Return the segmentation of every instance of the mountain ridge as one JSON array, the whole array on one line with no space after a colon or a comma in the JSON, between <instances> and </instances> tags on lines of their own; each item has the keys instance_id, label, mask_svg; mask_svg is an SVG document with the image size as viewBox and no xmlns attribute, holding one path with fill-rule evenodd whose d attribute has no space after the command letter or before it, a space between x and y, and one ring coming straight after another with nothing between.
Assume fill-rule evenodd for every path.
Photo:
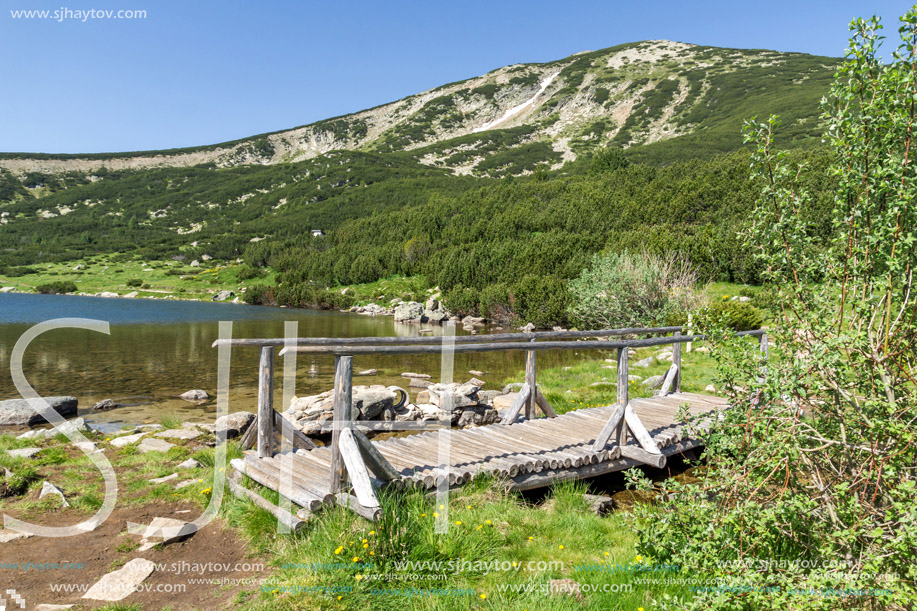
<instances>
[{"instance_id":1,"label":"mountain ridge","mask_svg":"<svg viewBox=\"0 0 917 611\"><path fill-rule=\"evenodd\" d=\"M819 133L816 102L825 91L839 59L765 50L728 49L661 40L652 40L581 52L551 62L510 64L478 76L437 87L361 111L287 129L211 145L155 151L83 154L0 153L0 167L15 174L149 169L165 167L267 165L311 159L335 150L409 154L425 165L442 168L457 174L498 175L528 173L541 163L554 169L606 145L633 149L693 136L705 130L722 139L724 121L734 133L717 150L732 150L741 143L734 115L744 107L789 113L790 140L809 141ZM770 109L769 101L783 97L798 98L798 103Z\"/></svg>"}]
</instances>

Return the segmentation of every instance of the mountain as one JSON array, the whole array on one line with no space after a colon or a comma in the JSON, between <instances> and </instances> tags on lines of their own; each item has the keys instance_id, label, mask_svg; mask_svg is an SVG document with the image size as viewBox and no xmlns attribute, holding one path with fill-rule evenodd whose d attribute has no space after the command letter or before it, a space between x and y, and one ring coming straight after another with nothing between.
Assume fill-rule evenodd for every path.
<instances>
[{"instance_id":1,"label":"mountain","mask_svg":"<svg viewBox=\"0 0 917 611\"><path fill-rule=\"evenodd\" d=\"M475 78L443 86L364 111L282 131L215 145L159 151L73 155L7 153L0 155L0 167L19 177L28 174L96 173L100 170L136 170L166 167L272 165L308 160L338 149L384 154L404 151L421 164L460 175L497 176L527 173L542 163L554 169L606 146L625 148L634 160L700 157L741 147L741 122L748 117L780 113L783 118L783 139L799 146L817 142L820 134L818 101L827 91L838 59L764 50L728 49L657 40L580 53L554 62L510 65Z\"/></svg>"}]
</instances>

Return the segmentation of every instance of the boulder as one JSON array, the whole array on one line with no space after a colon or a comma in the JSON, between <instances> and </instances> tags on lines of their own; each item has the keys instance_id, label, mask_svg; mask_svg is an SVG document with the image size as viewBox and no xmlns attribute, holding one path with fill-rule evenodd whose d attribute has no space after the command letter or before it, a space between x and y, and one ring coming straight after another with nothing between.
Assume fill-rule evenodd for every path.
<instances>
[{"instance_id":1,"label":"boulder","mask_svg":"<svg viewBox=\"0 0 917 611\"><path fill-rule=\"evenodd\" d=\"M184 392L180 396L181 399L191 402L199 402L206 401L210 399L210 395L206 391L199 389L195 389Z\"/></svg>"},{"instance_id":2,"label":"boulder","mask_svg":"<svg viewBox=\"0 0 917 611\"><path fill-rule=\"evenodd\" d=\"M470 370L467 372L474 376L483 376L484 374L484 372L479 370Z\"/></svg>"},{"instance_id":3,"label":"boulder","mask_svg":"<svg viewBox=\"0 0 917 611\"><path fill-rule=\"evenodd\" d=\"M193 260L190 262L190 266L195 268L200 266L200 262L197 260Z\"/></svg>"},{"instance_id":4,"label":"boulder","mask_svg":"<svg viewBox=\"0 0 917 611\"><path fill-rule=\"evenodd\" d=\"M711 385L707 385L704 389L704 392L716 393L716 389L714 385L710 384Z\"/></svg>"},{"instance_id":5,"label":"boulder","mask_svg":"<svg viewBox=\"0 0 917 611\"><path fill-rule=\"evenodd\" d=\"M0 293L7 293L15 291L15 287L10 286L7 286L0 288Z\"/></svg>"},{"instance_id":6,"label":"boulder","mask_svg":"<svg viewBox=\"0 0 917 611\"><path fill-rule=\"evenodd\" d=\"M115 298L119 297L118 293L106 291L102 291L104 292L100 292L97 296L99 297L106 298Z\"/></svg>"},{"instance_id":7,"label":"boulder","mask_svg":"<svg viewBox=\"0 0 917 611\"><path fill-rule=\"evenodd\" d=\"M176 466L176 468L181 469L192 469L200 467L202 465L198 461L192 458L189 458Z\"/></svg>"},{"instance_id":8,"label":"boulder","mask_svg":"<svg viewBox=\"0 0 917 611\"><path fill-rule=\"evenodd\" d=\"M164 545L186 539L192 535L197 531L197 527L191 523L187 523L173 518L155 517L146 528L142 534L141 544L137 551L146 551L159 544Z\"/></svg>"},{"instance_id":9,"label":"boulder","mask_svg":"<svg viewBox=\"0 0 917 611\"><path fill-rule=\"evenodd\" d=\"M506 393L493 398L493 407L497 410L508 410L516 399L518 393Z\"/></svg>"},{"instance_id":10,"label":"boulder","mask_svg":"<svg viewBox=\"0 0 917 611\"><path fill-rule=\"evenodd\" d=\"M255 419L254 413L240 411L218 418L215 423L214 430L217 437L221 437L225 433L225 439L231 439L237 437L243 434Z\"/></svg>"},{"instance_id":11,"label":"boulder","mask_svg":"<svg viewBox=\"0 0 917 611\"><path fill-rule=\"evenodd\" d=\"M173 473L163 477L155 478L147 480L151 483L155 484L159 484L167 482L178 478L178 473Z\"/></svg>"},{"instance_id":12,"label":"boulder","mask_svg":"<svg viewBox=\"0 0 917 611\"><path fill-rule=\"evenodd\" d=\"M478 399L481 404L492 406L494 401L497 396L502 396L502 392L498 390L479 390L477 394L478 394Z\"/></svg>"},{"instance_id":13,"label":"boulder","mask_svg":"<svg viewBox=\"0 0 917 611\"><path fill-rule=\"evenodd\" d=\"M426 388L432 385L432 381L419 378L411 378L409 384L409 388Z\"/></svg>"},{"instance_id":14,"label":"boulder","mask_svg":"<svg viewBox=\"0 0 917 611\"><path fill-rule=\"evenodd\" d=\"M98 402L90 409L95 410L105 410L120 407L120 404L116 402L111 399L105 399Z\"/></svg>"},{"instance_id":15,"label":"boulder","mask_svg":"<svg viewBox=\"0 0 917 611\"><path fill-rule=\"evenodd\" d=\"M41 451L41 448L35 447L30 448L26 448L16 449L7 450L7 453L11 456L19 458L32 458Z\"/></svg>"},{"instance_id":16,"label":"boulder","mask_svg":"<svg viewBox=\"0 0 917 611\"><path fill-rule=\"evenodd\" d=\"M435 323L440 323L449 318L448 314L440 310L424 310L422 320Z\"/></svg>"},{"instance_id":17,"label":"boulder","mask_svg":"<svg viewBox=\"0 0 917 611\"><path fill-rule=\"evenodd\" d=\"M382 385L363 386L359 385L352 388L352 407L357 413L357 419L366 420L376 419L386 409L391 409L395 407L396 392ZM334 391L330 390L320 394L306 397L294 397L289 409L284 413L295 423L302 423L312 421L324 421L333 419L333 411Z\"/></svg>"},{"instance_id":18,"label":"boulder","mask_svg":"<svg viewBox=\"0 0 917 611\"><path fill-rule=\"evenodd\" d=\"M222 290L213 296L212 300L220 302L228 300L234 296L234 292L227 290Z\"/></svg>"},{"instance_id":19,"label":"boulder","mask_svg":"<svg viewBox=\"0 0 917 611\"><path fill-rule=\"evenodd\" d=\"M435 298L430 298L425 302L424 306L424 310L435 311L440 309L440 302Z\"/></svg>"},{"instance_id":20,"label":"boulder","mask_svg":"<svg viewBox=\"0 0 917 611\"><path fill-rule=\"evenodd\" d=\"M423 374L410 372L401 373L401 377L416 379L431 379L431 375L427 374Z\"/></svg>"},{"instance_id":21,"label":"boulder","mask_svg":"<svg viewBox=\"0 0 917 611\"><path fill-rule=\"evenodd\" d=\"M139 294L140 293L136 291L132 291L122 296L125 298L131 298L129 299L137 298Z\"/></svg>"},{"instance_id":22,"label":"boulder","mask_svg":"<svg viewBox=\"0 0 917 611\"><path fill-rule=\"evenodd\" d=\"M520 329L524 333L529 333L533 332L536 328L534 324L530 323L529 323Z\"/></svg>"},{"instance_id":23,"label":"boulder","mask_svg":"<svg viewBox=\"0 0 917 611\"><path fill-rule=\"evenodd\" d=\"M204 254L201 256L201 260L205 261L209 261L213 259L214 258L210 255L208 254Z\"/></svg>"},{"instance_id":24,"label":"boulder","mask_svg":"<svg viewBox=\"0 0 917 611\"><path fill-rule=\"evenodd\" d=\"M647 378L641 382L641 385L652 389L661 388L664 381L665 377L664 375L655 375Z\"/></svg>"},{"instance_id":25,"label":"boulder","mask_svg":"<svg viewBox=\"0 0 917 611\"><path fill-rule=\"evenodd\" d=\"M491 424L496 421L498 417L497 410L489 407L477 405L479 406L468 407L463 409L459 417L456 422L457 426L464 428L469 427Z\"/></svg>"},{"instance_id":26,"label":"boulder","mask_svg":"<svg viewBox=\"0 0 917 611\"><path fill-rule=\"evenodd\" d=\"M145 432L136 433L136 434L120 436L115 438L110 441L111 445L115 447L124 447L131 444L138 442L148 433Z\"/></svg>"},{"instance_id":27,"label":"boulder","mask_svg":"<svg viewBox=\"0 0 917 611\"><path fill-rule=\"evenodd\" d=\"M159 432L154 434L155 437L162 438L185 440L194 439L202 434L199 430L184 429L172 429Z\"/></svg>"},{"instance_id":28,"label":"boulder","mask_svg":"<svg viewBox=\"0 0 917 611\"><path fill-rule=\"evenodd\" d=\"M650 356L633 363L632 367L646 368L654 364L655 360L654 357Z\"/></svg>"},{"instance_id":29,"label":"boulder","mask_svg":"<svg viewBox=\"0 0 917 611\"><path fill-rule=\"evenodd\" d=\"M423 305L414 301L400 304L394 309L394 319L397 321L403 321L420 320L424 313Z\"/></svg>"},{"instance_id":30,"label":"boulder","mask_svg":"<svg viewBox=\"0 0 917 611\"><path fill-rule=\"evenodd\" d=\"M363 376L368 376L375 375L379 374L377 369L366 369L368 370L363 370L355 373L354 375Z\"/></svg>"},{"instance_id":31,"label":"boulder","mask_svg":"<svg viewBox=\"0 0 917 611\"><path fill-rule=\"evenodd\" d=\"M467 381L467 384L476 385L474 386L483 387L486 383L486 382L477 378L472 378Z\"/></svg>"},{"instance_id":32,"label":"boulder","mask_svg":"<svg viewBox=\"0 0 917 611\"><path fill-rule=\"evenodd\" d=\"M430 392L430 400L432 404L442 408L448 404L454 410L458 408L479 404L477 394L481 387L471 384L432 384L427 390Z\"/></svg>"},{"instance_id":33,"label":"boulder","mask_svg":"<svg viewBox=\"0 0 917 611\"><path fill-rule=\"evenodd\" d=\"M44 418L34 409L27 399L11 399L0 401L0 426L32 426L46 422ZM78 398L71 396L56 396L43 398L60 416L67 418L77 415Z\"/></svg>"}]
</instances>

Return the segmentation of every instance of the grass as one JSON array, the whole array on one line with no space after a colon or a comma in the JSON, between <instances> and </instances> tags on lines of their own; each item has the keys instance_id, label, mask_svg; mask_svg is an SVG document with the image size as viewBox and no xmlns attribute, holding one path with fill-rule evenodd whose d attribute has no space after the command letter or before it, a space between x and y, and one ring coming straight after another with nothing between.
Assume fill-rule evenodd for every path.
<instances>
[{"instance_id":1,"label":"grass","mask_svg":"<svg viewBox=\"0 0 917 611\"><path fill-rule=\"evenodd\" d=\"M248 285L273 282L274 276L272 271L259 278L243 280L239 277L245 266L232 262L202 262L200 267L191 267L188 261L152 261L112 259L115 255L98 255L60 263L45 263L30 265L37 272L17 277L0 277L1 286L14 287L17 292L35 292L36 287L52 282L73 281L77 287L77 294L92 295L102 292L112 292L122 296L134 293L141 298L197 300L211 300L214 293L224 290L231 290L241 298L241 290Z\"/></svg>"}]
</instances>

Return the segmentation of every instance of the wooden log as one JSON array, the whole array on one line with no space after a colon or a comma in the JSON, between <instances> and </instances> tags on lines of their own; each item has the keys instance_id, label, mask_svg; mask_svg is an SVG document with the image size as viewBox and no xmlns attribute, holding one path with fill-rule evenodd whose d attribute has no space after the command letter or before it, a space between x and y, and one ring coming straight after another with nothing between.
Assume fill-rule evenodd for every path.
<instances>
[{"instance_id":1,"label":"wooden log","mask_svg":"<svg viewBox=\"0 0 917 611\"><path fill-rule=\"evenodd\" d=\"M259 428L257 415L256 419L250 423L240 439L240 450L248 450L254 447L256 443L258 435L258 430Z\"/></svg>"},{"instance_id":2,"label":"wooden log","mask_svg":"<svg viewBox=\"0 0 917 611\"><path fill-rule=\"evenodd\" d=\"M318 467L302 457L291 453L276 455L271 459L259 459L269 461L278 471L278 478L286 478L299 488L321 499L325 505L333 502L333 496L327 489L327 471Z\"/></svg>"},{"instance_id":3,"label":"wooden log","mask_svg":"<svg viewBox=\"0 0 917 611\"><path fill-rule=\"evenodd\" d=\"M251 460L260 460L253 455L250 460L232 459L238 463L230 463L238 470L256 482L279 493L299 505L313 512L322 507L323 503L322 499L300 490L281 490L277 473L266 469Z\"/></svg>"},{"instance_id":4,"label":"wooden log","mask_svg":"<svg viewBox=\"0 0 917 611\"><path fill-rule=\"evenodd\" d=\"M289 433L289 438L287 440L293 448L297 442L304 449L309 450L317 448L318 446L283 416L279 411L273 410L275 427L279 430L285 439Z\"/></svg>"},{"instance_id":5,"label":"wooden log","mask_svg":"<svg viewBox=\"0 0 917 611\"><path fill-rule=\"evenodd\" d=\"M558 415L538 388L536 387L535 395L535 399L537 404L541 409L547 418L556 418Z\"/></svg>"},{"instance_id":6,"label":"wooden log","mask_svg":"<svg viewBox=\"0 0 917 611\"><path fill-rule=\"evenodd\" d=\"M681 392L682 371L682 343L675 343L672 348L673 352L672 364L677 367L674 385L674 392L679 393ZM677 337L682 335L681 331L676 331L673 335Z\"/></svg>"},{"instance_id":7,"label":"wooden log","mask_svg":"<svg viewBox=\"0 0 917 611\"><path fill-rule=\"evenodd\" d=\"M340 453L348 472L354 492L361 505L368 508L379 508L379 502L374 491L367 468L363 461L358 445L353 436L353 431L348 428L343 428L340 433Z\"/></svg>"},{"instance_id":8,"label":"wooden log","mask_svg":"<svg viewBox=\"0 0 917 611\"><path fill-rule=\"evenodd\" d=\"M486 429L486 435L482 434L476 441L491 449L491 457L496 457L494 450L501 449L506 452L525 457L530 461L536 463L536 470L540 470L558 462L557 456L552 460L541 455L546 448L530 442L523 441L508 432L500 431L495 427L493 431Z\"/></svg>"},{"instance_id":9,"label":"wooden log","mask_svg":"<svg viewBox=\"0 0 917 611\"><path fill-rule=\"evenodd\" d=\"M525 416L526 420L531 420L535 418L536 392L537 388L536 381L536 352L530 349L526 354L525 383L529 389L529 395L525 403ZM535 339L529 341L534 344Z\"/></svg>"},{"instance_id":10,"label":"wooden log","mask_svg":"<svg viewBox=\"0 0 917 611\"><path fill-rule=\"evenodd\" d=\"M400 475L371 442L362 432L354 430L353 436L367 465L379 479L389 482L397 482L401 480Z\"/></svg>"},{"instance_id":11,"label":"wooden log","mask_svg":"<svg viewBox=\"0 0 917 611\"><path fill-rule=\"evenodd\" d=\"M274 346L262 346L260 356L257 422L258 424L257 447L257 455L262 458L271 456L273 452L273 432L274 428L273 407L273 382Z\"/></svg>"},{"instance_id":12,"label":"wooden log","mask_svg":"<svg viewBox=\"0 0 917 611\"><path fill-rule=\"evenodd\" d=\"M628 378L629 372L629 366L628 347L623 347L618 349L617 360L617 395L616 400L619 405L626 406L629 401L629 382ZM623 421L619 420L615 432L615 436L618 446L624 445L624 432Z\"/></svg>"},{"instance_id":13,"label":"wooden log","mask_svg":"<svg viewBox=\"0 0 917 611\"><path fill-rule=\"evenodd\" d=\"M344 462L341 455L340 446L340 436L342 428L349 426L349 419L352 406L352 356L338 356L335 363L335 375L333 413L333 419L335 426L332 433L331 454L331 480L330 489L333 494L341 490L342 483L344 476Z\"/></svg>"},{"instance_id":14,"label":"wooden log","mask_svg":"<svg viewBox=\"0 0 917 611\"><path fill-rule=\"evenodd\" d=\"M527 405L531 389L526 382L520 390L511 406L501 422L501 424L508 425L513 424L516 420L523 405Z\"/></svg>"},{"instance_id":15,"label":"wooden log","mask_svg":"<svg viewBox=\"0 0 917 611\"><path fill-rule=\"evenodd\" d=\"M583 497L589 505L590 510L597 515L601 516L610 513L614 508L614 502L612 498L608 496L602 495L584 494Z\"/></svg>"},{"instance_id":16,"label":"wooden log","mask_svg":"<svg viewBox=\"0 0 917 611\"><path fill-rule=\"evenodd\" d=\"M643 424L637 416L630 404L624 407L624 418L632 434L639 444L648 452L654 454L659 454L660 450L653 441Z\"/></svg>"},{"instance_id":17,"label":"wooden log","mask_svg":"<svg viewBox=\"0 0 917 611\"><path fill-rule=\"evenodd\" d=\"M639 447L629 445L621 447L621 456L625 457L656 468L661 468L665 466L666 462L666 456L661 453L650 453Z\"/></svg>"},{"instance_id":18,"label":"wooden log","mask_svg":"<svg viewBox=\"0 0 917 611\"><path fill-rule=\"evenodd\" d=\"M670 367L665 376L663 384L659 392L660 397L668 395L673 385L677 383L678 371L678 366L674 362Z\"/></svg>"},{"instance_id":19,"label":"wooden log","mask_svg":"<svg viewBox=\"0 0 917 611\"><path fill-rule=\"evenodd\" d=\"M292 532L296 532L300 530L305 526L305 522L301 520L288 511L275 505L260 495L242 486L237 472L231 472L227 478L227 483L230 490L236 496L250 501L260 508L265 510L273 515Z\"/></svg>"},{"instance_id":20,"label":"wooden log","mask_svg":"<svg viewBox=\"0 0 917 611\"><path fill-rule=\"evenodd\" d=\"M604 449L611 437L619 428L621 420L624 418L625 406L619 404L598 435L592 447L593 451L598 452Z\"/></svg>"},{"instance_id":21,"label":"wooden log","mask_svg":"<svg viewBox=\"0 0 917 611\"><path fill-rule=\"evenodd\" d=\"M374 507L368 507L361 504L358 499L351 495L346 493L338 493L336 496L337 503L341 506L345 507L364 518L373 522L377 522L381 516L381 510L378 506Z\"/></svg>"}]
</instances>

